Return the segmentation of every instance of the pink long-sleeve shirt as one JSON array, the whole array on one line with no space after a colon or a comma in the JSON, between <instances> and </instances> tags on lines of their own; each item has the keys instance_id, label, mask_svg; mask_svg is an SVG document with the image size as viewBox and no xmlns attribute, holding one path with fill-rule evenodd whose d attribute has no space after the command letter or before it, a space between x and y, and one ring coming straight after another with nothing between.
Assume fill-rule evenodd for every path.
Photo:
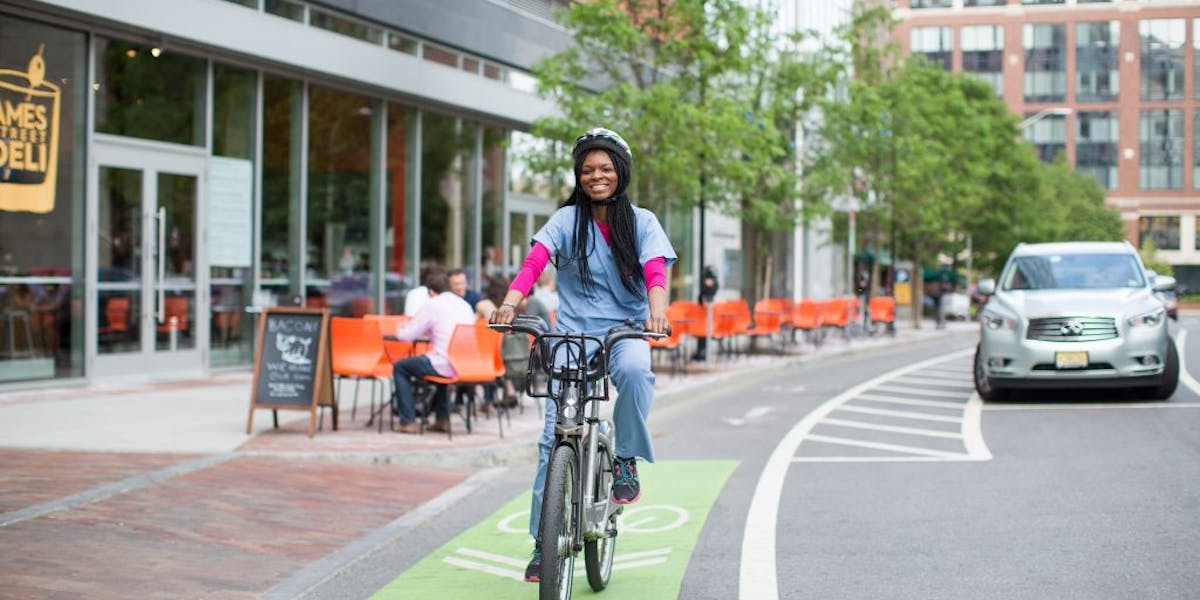
<instances>
[{"instance_id":1,"label":"pink long-sleeve shirt","mask_svg":"<svg viewBox=\"0 0 1200 600\"><path fill-rule=\"evenodd\" d=\"M534 242L533 248L522 265L522 269L514 279L509 289L520 291L523 295L528 296L533 286L547 265L550 257L549 250L539 242ZM647 291L654 287L665 287L665 257L656 257L646 262L643 267L645 284ZM605 238L606 242L609 242L608 230L607 226L601 226L601 231Z\"/></svg>"}]
</instances>

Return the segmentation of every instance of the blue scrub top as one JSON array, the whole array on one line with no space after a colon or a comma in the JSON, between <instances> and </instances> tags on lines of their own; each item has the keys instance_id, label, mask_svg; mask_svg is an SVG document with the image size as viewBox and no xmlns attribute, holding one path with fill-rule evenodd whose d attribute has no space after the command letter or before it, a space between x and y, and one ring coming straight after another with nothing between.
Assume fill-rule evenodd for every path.
<instances>
[{"instance_id":1,"label":"blue scrub top","mask_svg":"<svg viewBox=\"0 0 1200 600\"><path fill-rule=\"evenodd\" d=\"M590 292L585 289L576 264L572 261L577 207L570 204L557 210L532 240L542 243L558 261L557 284L560 302L557 318L558 330L600 335L629 319L642 324L648 317L648 296L643 288L641 296L629 292L621 283L614 256L595 222L591 222L587 262L594 284ZM668 268L676 262L677 257L662 227L653 212L634 206L639 262L644 266L647 261L662 256Z\"/></svg>"}]
</instances>

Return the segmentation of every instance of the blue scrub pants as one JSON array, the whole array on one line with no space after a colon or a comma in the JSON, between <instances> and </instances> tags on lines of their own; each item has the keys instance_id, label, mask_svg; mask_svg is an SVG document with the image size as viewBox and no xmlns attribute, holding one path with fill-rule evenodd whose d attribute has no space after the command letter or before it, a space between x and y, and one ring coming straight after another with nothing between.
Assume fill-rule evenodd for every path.
<instances>
[{"instance_id":1,"label":"blue scrub pants","mask_svg":"<svg viewBox=\"0 0 1200 600\"><path fill-rule=\"evenodd\" d=\"M613 420L616 428L615 457L635 457L653 463L654 455L650 431L645 423L653 401L655 375L651 369L651 354L649 345L646 341L638 339L620 340L613 348L609 358L609 368L612 382L618 394L613 411ZM533 486L530 519L530 533L536 540L538 536L545 481L553 442L557 411L555 403L548 399L545 403L545 416L544 427L539 443L539 457L535 479Z\"/></svg>"}]
</instances>

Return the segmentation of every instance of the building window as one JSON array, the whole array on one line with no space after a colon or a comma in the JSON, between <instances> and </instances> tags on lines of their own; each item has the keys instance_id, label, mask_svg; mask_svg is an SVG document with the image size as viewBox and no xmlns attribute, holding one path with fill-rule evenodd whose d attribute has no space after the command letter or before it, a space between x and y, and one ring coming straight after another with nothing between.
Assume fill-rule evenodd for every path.
<instances>
[{"instance_id":1,"label":"building window","mask_svg":"<svg viewBox=\"0 0 1200 600\"><path fill-rule=\"evenodd\" d=\"M303 85L298 81L266 75L263 79L263 111L261 182L261 234L260 247L261 275L260 286L278 305L291 305L300 293L301 245L300 218L302 206L300 195L302 179L302 129L304 116Z\"/></svg>"},{"instance_id":2,"label":"building window","mask_svg":"<svg viewBox=\"0 0 1200 600\"><path fill-rule=\"evenodd\" d=\"M20 380L72 378L84 375L85 224L85 108L92 91L87 82L87 41L86 34L0 13L0 104L11 117L0 131L0 252L0 383ZM43 70L37 74L32 67L33 57L40 57ZM21 155L9 149L22 147Z\"/></svg>"},{"instance_id":3,"label":"building window","mask_svg":"<svg viewBox=\"0 0 1200 600\"><path fill-rule=\"evenodd\" d=\"M1181 189L1183 185L1183 111L1179 109L1163 109L1141 111L1139 134L1140 149L1139 188L1144 189Z\"/></svg>"},{"instance_id":4,"label":"building window","mask_svg":"<svg viewBox=\"0 0 1200 600\"><path fill-rule=\"evenodd\" d=\"M422 112L421 163L420 259L422 267L440 266L450 269L468 266L468 252L472 244L475 203L473 193L475 125L463 119L429 112Z\"/></svg>"},{"instance_id":5,"label":"building window","mask_svg":"<svg viewBox=\"0 0 1200 600\"><path fill-rule=\"evenodd\" d=\"M911 0L910 7L914 9L937 8L951 8L953 5L953 0Z\"/></svg>"},{"instance_id":6,"label":"building window","mask_svg":"<svg viewBox=\"0 0 1200 600\"><path fill-rule=\"evenodd\" d=\"M304 5L290 0L265 0L264 7L264 12L299 22L303 22L305 9Z\"/></svg>"},{"instance_id":7,"label":"building window","mask_svg":"<svg viewBox=\"0 0 1200 600\"><path fill-rule=\"evenodd\" d=\"M1116 112L1081 112L1076 115L1076 171L1091 176L1103 187L1110 190L1118 188L1118 152L1119 120Z\"/></svg>"},{"instance_id":8,"label":"building window","mask_svg":"<svg viewBox=\"0 0 1200 600\"><path fill-rule=\"evenodd\" d=\"M1023 44L1025 52L1024 96L1025 102L1060 102L1065 100L1065 59L1066 49L1065 24L1028 24L1023 26Z\"/></svg>"},{"instance_id":9,"label":"building window","mask_svg":"<svg viewBox=\"0 0 1200 600\"><path fill-rule=\"evenodd\" d=\"M1147 240L1152 240L1159 249L1166 250L1180 250L1180 226L1181 218L1177 216L1144 216L1139 218L1139 247Z\"/></svg>"},{"instance_id":10,"label":"building window","mask_svg":"<svg viewBox=\"0 0 1200 600\"><path fill-rule=\"evenodd\" d=\"M1007 0L964 0L964 7L978 7L999 6L1003 6L1007 4Z\"/></svg>"},{"instance_id":11,"label":"building window","mask_svg":"<svg viewBox=\"0 0 1200 600\"><path fill-rule=\"evenodd\" d=\"M383 39L383 30L379 28L357 21L345 18L330 12L310 8L309 14L310 24L315 27L348 36L374 44L381 44Z\"/></svg>"},{"instance_id":12,"label":"building window","mask_svg":"<svg viewBox=\"0 0 1200 600\"><path fill-rule=\"evenodd\" d=\"M1196 98L1200 99L1200 19L1193 20L1193 70L1194 94Z\"/></svg>"},{"instance_id":13,"label":"building window","mask_svg":"<svg viewBox=\"0 0 1200 600\"><path fill-rule=\"evenodd\" d=\"M1004 29L1002 25L974 25L961 28L961 42L963 58L963 70L989 83L999 97L1003 97L1003 69Z\"/></svg>"},{"instance_id":14,"label":"building window","mask_svg":"<svg viewBox=\"0 0 1200 600\"><path fill-rule=\"evenodd\" d=\"M1066 0L1023 0L1020 2L1024 5L1047 5L1064 4Z\"/></svg>"},{"instance_id":15,"label":"building window","mask_svg":"<svg viewBox=\"0 0 1200 600\"><path fill-rule=\"evenodd\" d=\"M416 110L390 102L387 111L387 130L386 137L387 155L384 184L386 200L384 253L385 277L385 305L387 314L404 314L406 295L409 290L422 284L415 278L416 247L413 234L414 228L413 224L417 214L415 199L415 156L418 142L416 132Z\"/></svg>"},{"instance_id":16,"label":"building window","mask_svg":"<svg viewBox=\"0 0 1200 600\"><path fill-rule=\"evenodd\" d=\"M1140 48L1141 52L1140 73L1140 96L1142 100L1179 100L1183 98L1184 68L1185 19L1159 19L1139 21Z\"/></svg>"},{"instance_id":17,"label":"building window","mask_svg":"<svg viewBox=\"0 0 1200 600\"><path fill-rule=\"evenodd\" d=\"M1060 153L1065 151L1066 145L1066 115L1051 114L1034 121L1025 128L1025 136L1027 141L1033 145L1040 159L1045 162L1053 162ZM1027 113L1026 118L1030 117L1037 113Z\"/></svg>"},{"instance_id":18,"label":"building window","mask_svg":"<svg viewBox=\"0 0 1200 600\"><path fill-rule=\"evenodd\" d=\"M1193 112L1193 186L1200 189L1200 110Z\"/></svg>"},{"instance_id":19,"label":"building window","mask_svg":"<svg viewBox=\"0 0 1200 600\"><path fill-rule=\"evenodd\" d=\"M931 64L938 65L948 71L952 69L953 41L953 31L951 27L914 27L910 33L910 50L913 55L924 56Z\"/></svg>"},{"instance_id":20,"label":"building window","mask_svg":"<svg viewBox=\"0 0 1200 600\"><path fill-rule=\"evenodd\" d=\"M374 185L372 151L376 146L376 101L370 98L316 86L310 86L308 109L307 188L306 221L306 307L329 307L336 315L353 316L377 312L369 299L373 297L370 253L373 243L373 205L379 193Z\"/></svg>"},{"instance_id":21,"label":"building window","mask_svg":"<svg viewBox=\"0 0 1200 600\"><path fill-rule=\"evenodd\" d=\"M1119 21L1080 23L1076 25L1076 99L1080 102L1100 102L1117 100L1119 89Z\"/></svg>"},{"instance_id":22,"label":"building window","mask_svg":"<svg viewBox=\"0 0 1200 600\"><path fill-rule=\"evenodd\" d=\"M153 47L100 38L97 53L98 87L96 95L96 132L198 146L205 145L205 115L206 61Z\"/></svg>"}]
</instances>

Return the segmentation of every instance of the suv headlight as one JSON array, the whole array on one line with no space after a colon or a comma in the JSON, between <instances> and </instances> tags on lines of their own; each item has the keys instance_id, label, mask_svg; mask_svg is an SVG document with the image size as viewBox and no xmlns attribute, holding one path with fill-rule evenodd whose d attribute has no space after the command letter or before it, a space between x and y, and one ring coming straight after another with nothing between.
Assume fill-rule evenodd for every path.
<instances>
[{"instance_id":1,"label":"suv headlight","mask_svg":"<svg viewBox=\"0 0 1200 600\"><path fill-rule=\"evenodd\" d=\"M1016 330L1016 320L991 311L985 311L980 318L983 323L988 329L995 330L1003 329Z\"/></svg>"},{"instance_id":2,"label":"suv headlight","mask_svg":"<svg viewBox=\"0 0 1200 600\"><path fill-rule=\"evenodd\" d=\"M1166 313L1166 309L1161 307L1150 311L1127 319L1127 324L1132 327L1145 326L1151 326L1158 325L1163 319Z\"/></svg>"}]
</instances>

